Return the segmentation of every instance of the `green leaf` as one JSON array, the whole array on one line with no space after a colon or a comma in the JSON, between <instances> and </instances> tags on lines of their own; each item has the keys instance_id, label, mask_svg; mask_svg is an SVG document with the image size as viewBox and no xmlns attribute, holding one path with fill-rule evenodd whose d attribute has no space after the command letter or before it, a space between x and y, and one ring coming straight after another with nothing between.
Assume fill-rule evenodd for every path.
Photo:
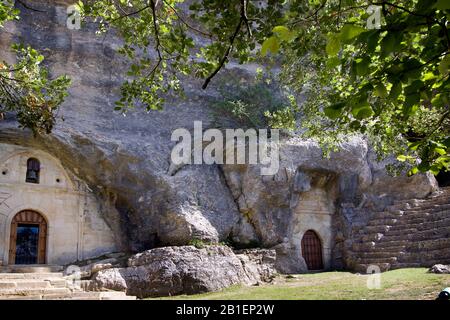
<instances>
[{"instance_id":1,"label":"green leaf","mask_svg":"<svg viewBox=\"0 0 450 320\"><path fill-rule=\"evenodd\" d=\"M378 44L380 33L377 29L376 31L371 34L367 39L367 49L368 53L373 53L375 50Z\"/></svg>"},{"instance_id":2,"label":"green leaf","mask_svg":"<svg viewBox=\"0 0 450 320\"><path fill-rule=\"evenodd\" d=\"M439 10L445 10L450 9L450 1L446 0L438 0L436 4L435 3L435 8Z\"/></svg>"},{"instance_id":3,"label":"green leaf","mask_svg":"<svg viewBox=\"0 0 450 320\"><path fill-rule=\"evenodd\" d=\"M403 105L403 114L409 116L413 114L417 111L419 102L420 100L420 96L418 93L414 93L407 96Z\"/></svg>"},{"instance_id":4,"label":"green leaf","mask_svg":"<svg viewBox=\"0 0 450 320\"><path fill-rule=\"evenodd\" d=\"M295 37L295 33L289 30L287 27L283 26L277 26L273 28L272 32L278 35L281 40L284 41L290 41L294 39Z\"/></svg>"},{"instance_id":5,"label":"green leaf","mask_svg":"<svg viewBox=\"0 0 450 320\"><path fill-rule=\"evenodd\" d=\"M389 98L395 101L402 92L402 83L400 81L396 81L398 82L394 83L391 89L389 94Z\"/></svg>"},{"instance_id":6,"label":"green leaf","mask_svg":"<svg viewBox=\"0 0 450 320\"><path fill-rule=\"evenodd\" d=\"M385 86L381 83L375 87L375 92L378 97L384 98L388 96L387 90Z\"/></svg>"},{"instance_id":7,"label":"green leaf","mask_svg":"<svg viewBox=\"0 0 450 320\"><path fill-rule=\"evenodd\" d=\"M421 163L417 166L419 171L422 172L426 172L430 169L430 165L428 161L425 159L423 159Z\"/></svg>"},{"instance_id":8,"label":"green leaf","mask_svg":"<svg viewBox=\"0 0 450 320\"><path fill-rule=\"evenodd\" d=\"M420 80L414 80L409 86L405 87L405 95L409 95L411 94L418 93L424 87L424 83Z\"/></svg>"},{"instance_id":9,"label":"green leaf","mask_svg":"<svg viewBox=\"0 0 450 320\"><path fill-rule=\"evenodd\" d=\"M331 69L334 68L340 64L340 59L336 56L332 56L334 57L329 58L326 63L327 67Z\"/></svg>"},{"instance_id":10,"label":"green leaf","mask_svg":"<svg viewBox=\"0 0 450 320\"><path fill-rule=\"evenodd\" d=\"M418 170L417 166L413 167L408 173L408 176L411 176L417 174L419 172L419 168Z\"/></svg>"},{"instance_id":11,"label":"green leaf","mask_svg":"<svg viewBox=\"0 0 450 320\"><path fill-rule=\"evenodd\" d=\"M346 24L341 30L339 36L340 34L340 39L345 42L346 41L348 41L356 37L363 32L367 30L363 28L355 25L350 24Z\"/></svg>"},{"instance_id":12,"label":"green leaf","mask_svg":"<svg viewBox=\"0 0 450 320\"><path fill-rule=\"evenodd\" d=\"M432 174L437 175L440 173L440 167L435 165L434 165L430 167L429 170Z\"/></svg>"},{"instance_id":13,"label":"green leaf","mask_svg":"<svg viewBox=\"0 0 450 320\"><path fill-rule=\"evenodd\" d=\"M341 47L341 43L339 38L338 38L336 34L329 34L328 37L328 39L326 47L326 51L329 56L334 56L338 54Z\"/></svg>"},{"instance_id":14,"label":"green leaf","mask_svg":"<svg viewBox=\"0 0 450 320\"><path fill-rule=\"evenodd\" d=\"M408 144L408 148L413 151L417 150L417 149L421 144L421 142L419 141L415 141L417 142L413 142Z\"/></svg>"},{"instance_id":15,"label":"green leaf","mask_svg":"<svg viewBox=\"0 0 450 320\"><path fill-rule=\"evenodd\" d=\"M368 102L367 95L365 92L352 101L352 113L355 118L360 120L363 119L367 118L373 115L374 113ZM369 88L367 85L360 90L368 90Z\"/></svg>"},{"instance_id":16,"label":"green leaf","mask_svg":"<svg viewBox=\"0 0 450 320\"><path fill-rule=\"evenodd\" d=\"M441 148L434 148L434 151L441 155L446 155L447 153L445 149Z\"/></svg>"},{"instance_id":17,"label":"green leaf","mask_svg":"<svg viewBox=\"0 0 450 320\"><path fill-rule=\"evenodd\" d=\"M386 36L382 39L381 44L381 48L382 54L385 58L387 56L394 51L396 38L395 40L395 34L392 32L388 32Z\"/></svg>"},{"instance_id":18,"label":"green leaf","mask_svg":"<svg viewBox=\"0 0 450 320\"><path fill-rule=\"evenodd\" d=\"M407 161L411 163L415 160L415 158L409 155L399 155L398 157L397 155L397 160L401 162L405 162Z\"/></svg>"},{"instance_id":19,"label":"green leaf","mask_svg":"<svg viewBox=\"0 0 450 320\"><path fill-rule=\"evenodd\" d=\"M446 55L442 60L440 64L439 65L439 72L443 75L445 76L447 74L450 67L450 55Z\"/></svg>"},{"instance_id":20,"label":"green leaf","mask_svg":"<svg viewBox=\"0 0 450 320\"><path fill-rule=\"evenodd\" d=\"M290 32L290 31L287 27L283 26L275 26L272 31L272 32L277 33L281 33L279 34L286 33Z\"/></svg>"},{"instance_id":21,"label":"green leaf","mask_svg":"<svg viewBox=\"0 0 450 320\"><path fill-rule=\"evenodd\" d=\"M262 56L266 56L268 52L275 54L278 52L279 48L279 42L277 38L272 36L272 37L267 38L263 43L262 45L261 52Z\"/></svg>"},{"instance_id":22,"label":"green leaf","mask_svg":"<svg viewBox=\"0 0 450 320\"><path fill-rule=\"evenodd\" d=\"M423 77L423 81L433 80L437 78L436 75L435 75L431 72L426 73Z\"/></svg>"},{"instance_id":23,"label":"green leaf","mask_svg":"<svg viewBox=\"0 0 450 320\"><path fill-rule=\"evenodd\" d=\"M325 108L324 111L325 115L331 119L335 119L339 118L342 115L343 111L344 106L345 108L346 103L344 102L341 102L337 103Z\"/></svg>"},{"instance_id":24,"label":"green leaf","mask_svg":"<svg viewBox=\"0 0 450 320\"><path fill-rule=\"evenodd\" d=\"M443 97L443 95L439 93L439 94L436 95L431 101L432 106L435 107L439 108L443 107L445 103Z\"/></svg>"},{"instance_id":25,"label":"green leaf","mask_svg":"<svg viewBox=\"0 0 450 320\"><path fill-rule=\"evenodd\" d=\"M361 59L358 59L356 62L356 74L359 76L363 76L368 74L369 72L370 57L365 57Z\"/></svg>"},{"instance_id":26,"label":"green leaf","mask_svg":"<svg viewBox=\"0 0 450 320\"><path fill-rule=\"evenodd\" d=\"M352 114L358 119L363 119L368 118L374 115L374 112L372 108L368 105L357 108L355 108L352 110Z\"/></svg>"}]
</instances>

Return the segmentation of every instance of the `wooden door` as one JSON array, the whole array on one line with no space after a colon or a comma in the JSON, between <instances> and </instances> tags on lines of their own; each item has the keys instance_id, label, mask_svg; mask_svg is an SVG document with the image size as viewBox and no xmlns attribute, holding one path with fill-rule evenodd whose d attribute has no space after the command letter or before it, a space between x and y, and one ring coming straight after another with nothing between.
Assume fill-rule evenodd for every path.
<instances>
[{"instance_id":1,"label":"wooden door","mask_svg":"<svg viewBox=\"0 0 450 320\"><path fill-rule=\"evenodd\" d=\"M305 260L306 264L307 264L308 270L319 270L323 269L322 251L322 247L320 239L316 233L312 230L308 230L304 235L301 242L302 250L302 255Z\"/></svg>"},{"instance_id":2,"label":"wooden door","mask_svg":"<svg viewBox=\"0 0 450 320\"><path fill-rule=\"evenodd\" d=\"M27 228L34 230L38 230L36 240L37 241L36 258L33 263L41 264L45 264L46 260L46 253L47 231L47 224L45 218L41 215L34 211L26 210L18 213L13 219L11 223L10 241L9 260L9 264L16 264L16 259L18 235L18 228ZM30 261L25 263L31 263Z\"/></svg>"}]
</instances>

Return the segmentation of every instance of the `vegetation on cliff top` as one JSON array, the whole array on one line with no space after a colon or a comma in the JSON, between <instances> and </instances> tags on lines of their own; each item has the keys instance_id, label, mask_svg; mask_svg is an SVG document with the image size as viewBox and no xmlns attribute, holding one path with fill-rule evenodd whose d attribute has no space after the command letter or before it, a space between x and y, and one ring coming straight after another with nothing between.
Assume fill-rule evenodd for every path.
<instances>
[{"instance_id":1,"label":"vegetation on cliff top","mask_svg":"<svg viewBox=\"0 0 450 320\"><path fill-rule=\"evenodd\" d=\"M11 49L16 54L16 64L10 64L0 60L0 121L6 112L15 112L19 123L21 127L31 129L34 134L43 132L50 133L56 121L56 113L59 106L67 95L67 90L70 84L70 79L66 76L61 76L55 79L51 80L48 74L48 70L42 66L43 56L34 49L28 46L21 44L14 44ZM4 26L4 22L12 20L19 19L19 10L13 7L14 1L0 1L0 31Z\"/></svg>"}]
</instances>

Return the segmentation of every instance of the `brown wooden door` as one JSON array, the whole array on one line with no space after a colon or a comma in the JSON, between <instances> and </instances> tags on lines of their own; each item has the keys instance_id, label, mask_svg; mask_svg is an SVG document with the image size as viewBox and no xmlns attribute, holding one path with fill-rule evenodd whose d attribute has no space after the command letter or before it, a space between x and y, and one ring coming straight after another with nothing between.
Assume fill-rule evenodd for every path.
<instances>
[{"instance_id":1,"label":"brown wooden door","mask_svg":"<svg viewBox=\"0 0 450 320\"><path fill-rule=\"evenodd\" d=\"M319 270L323 269L322 251L322 247L320 239L316 233L312 230L308 230L304 235L301 242L302 250L302 255L305 260L306 264L307 264L308 270Z\"/></svg>"},{"instance_id":2,"label":"brown wooden door","mask_svg":"<svg viewBox=\"0 0 450 320\"><path fill-rule=\"evenodd\" d=\"M46 264L46 253L47 231L47 224L45 218L41 215L34 211L26 210L18 213L13 219L11 223L10 241L9 260L9 264L16 264L16 259L18 235L18 229L23 228L27 228L34 230L38 230L38 234L35 236L37 245L36 252L37 255L35 259L34 263L42 264ZM33 263L31 262L25 262L28 263Z\"/></svg>"}]
</instances>

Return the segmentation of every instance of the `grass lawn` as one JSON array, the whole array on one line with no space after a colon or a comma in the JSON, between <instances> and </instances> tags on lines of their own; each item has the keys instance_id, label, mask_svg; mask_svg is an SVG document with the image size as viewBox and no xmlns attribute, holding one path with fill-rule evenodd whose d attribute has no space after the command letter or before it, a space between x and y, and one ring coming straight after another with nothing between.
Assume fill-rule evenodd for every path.
<instances>
[{"instance_id":1,"label":"grass lawn","mask_svg":"<svg viewBox=\"0 0 450 320\"><path fill-rule=\"evenodd\" d=\"M249 287L239 286L230 287L222 291L204 294L175 296L168 299L227 299L248 300L281 299L323 299L332 300L336 299L355 300L365 299L369 300L380 299L435 299L440 291L446 287L450 287L450 274L444 275L427 273L427 268L411 268L390 271L381 274L381 289L368 289L367 284L368 276L344 272L330 272L296 275L292 277L286 276L279 276L273 284Z\"/></svg>"}]
</instances>

